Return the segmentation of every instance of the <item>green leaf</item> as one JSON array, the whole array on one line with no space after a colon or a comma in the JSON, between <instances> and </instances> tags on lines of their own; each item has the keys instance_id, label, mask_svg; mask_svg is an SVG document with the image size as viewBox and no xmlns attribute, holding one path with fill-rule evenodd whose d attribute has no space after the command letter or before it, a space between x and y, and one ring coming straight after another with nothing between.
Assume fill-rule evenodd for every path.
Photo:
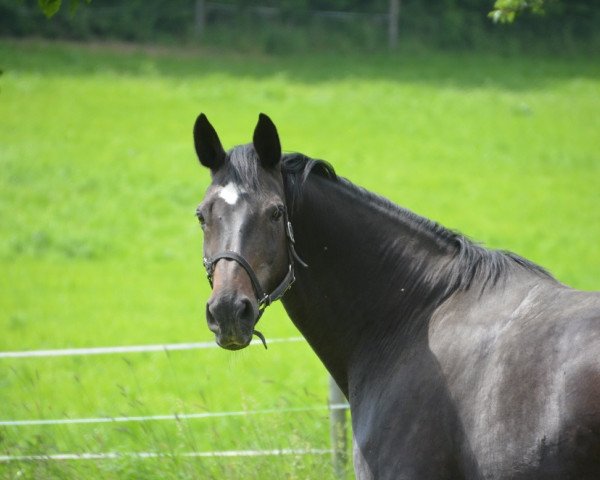
<instances>
[{"instance_id":1,"label":"green leaf","mask_svg":"<svg viewBox=\"0 0 600 480\"><path fill-rule=\"evenodd\" d=\"M41 9L48 19L57 13L60 8L62 0L38 0L38 3Z\"/></svg>"},{"instance_id":2,"label":"green leaf","mask_svg":"<svg viewBox=\"0 0 600 480\"><path fill-rule=\"evenodd\" d=\"M496 0L492 11L487 15L496 23L513 23L517 15L528 10L538 15L544 14L544 4L550 2L557 1L555 0Z\"/></svg>"},{"instance_id":3,"label":"green leaf","mask_svg":"<svg viewBox=\"0 0 600 480\"><path fill-rule=\"evenodd\" d=\"M503 14L501 10L494 10L488 13L488 17L491 18L494 23L499 23L503 22Z\"/></svg>"}]
</instances>

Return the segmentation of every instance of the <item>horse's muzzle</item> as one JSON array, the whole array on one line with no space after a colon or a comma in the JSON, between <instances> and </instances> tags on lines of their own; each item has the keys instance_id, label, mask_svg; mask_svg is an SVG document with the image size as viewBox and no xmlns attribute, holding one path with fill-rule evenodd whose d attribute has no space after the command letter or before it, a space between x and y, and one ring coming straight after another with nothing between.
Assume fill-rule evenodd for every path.
<instances>
[{"instance_id":1,"label":"horse's muzzle","mask_svg":"<svg viewBox=\"0 0 600 480\"><path fill-rule=\"evenodd\" d=\"M254 329L254 325L258 316L258 306L248 297L244 295L233 293L224 293L212 296L207 303L206 310L206 316L209 329L215 334L217 344L223 348L230 350L238 350L247 346L251 341Z\"/></svg>"}]
</instances>

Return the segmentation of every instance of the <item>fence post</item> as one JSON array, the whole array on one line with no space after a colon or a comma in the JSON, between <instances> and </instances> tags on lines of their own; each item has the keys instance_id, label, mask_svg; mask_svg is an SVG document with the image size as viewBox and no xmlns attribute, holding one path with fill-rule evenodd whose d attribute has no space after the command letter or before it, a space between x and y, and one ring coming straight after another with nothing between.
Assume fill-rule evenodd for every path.
<instances>
[{"instance_id":1,"label":"fence post","mask_svg":"<svg viewBox=\"0 0 600 480\"><path fill-rule=\"evenodd\" d=\"M194 33L197 38L201 38L204 34L206 26L206 5L205 0L196 0L194 8Z\"/></svg>"},{"instance_id":2,"label":"fence post","mask_svg":"<svg viewBox=\"0 0 600 480\"><path fill-rule=\"evenodd\" d=\"M346 409L338 406L346 404L346 399L334 379L330 375L329 380L329 395L330 417L330 436L333 452L332 456L333 466L336 478L341 479L346 479L347 457L347 438Z\"/></svg>"},{"instance_id":3,"label":"fence post","mask_svg":"<svg viewBox=\"0 0 600 480\"><path fill-rule=\"evenodd\" d=\"M400 6L401 0L389 0L388 29L388 45L390 50L395 50L398 45L398 36L399 24Z\"/></svg>"}]
</instances>

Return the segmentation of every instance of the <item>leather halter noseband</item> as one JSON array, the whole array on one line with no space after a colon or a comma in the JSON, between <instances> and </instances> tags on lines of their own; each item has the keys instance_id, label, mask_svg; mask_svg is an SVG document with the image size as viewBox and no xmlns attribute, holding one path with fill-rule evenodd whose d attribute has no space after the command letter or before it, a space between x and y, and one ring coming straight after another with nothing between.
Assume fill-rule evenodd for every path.
<instances>
[{"instance_id":1,"label":"leather halter noseband","mask_svg":"<svg viewBox=\"0 0 600 480\"><path fill-rule=\"evenodd\" d=\"M229 250L218 253L210 258L203 257L203 261L207 274L207 278L212 289L213 287L213 279L216 263L221 259L226 259L235 261L245 270L250 279L257 298L259 313L255 322L255 326L263 314L266 308L274 302L282 298L295 281L294 264L294 259L305 268L309 266L300 258L295 250L295 242L292 225L288 218L287 210L285 206L283 212L287 242L288 256L288 271L285 277L271 293L267 293L262 287L258 278L252 267L244 257L237 253ZM263 335L255 329L252 334L256 334L261 340L266 349L266 341Z\"/></svg>"}]
</instances>

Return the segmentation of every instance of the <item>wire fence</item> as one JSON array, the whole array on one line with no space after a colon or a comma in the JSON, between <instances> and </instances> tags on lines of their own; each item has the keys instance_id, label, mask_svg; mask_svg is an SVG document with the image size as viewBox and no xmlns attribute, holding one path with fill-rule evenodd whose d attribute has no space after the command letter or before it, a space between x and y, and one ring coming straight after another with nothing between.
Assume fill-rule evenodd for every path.
<instances>
[{"instance_id":1,"label":"wire fence","mask_svg":"<svg viewBox=\"0 0 600 480\"><path fill-rule=\"evenodd\" d=\"M335 472L342 471L346 462L346 446L345 439L346 433L345 412L349 407L334 381L330 379L329 404L300 407L214 412L182 413L134 416L42 419L24 419L20 420L0 419L0 427L17 427L82 424L110 424L137 422L195 420L222 417L232 417L318 411L329 411L331 415L331 433L332 449L305 448L301 449L287 448L264 450L233 450L173 453L147 452L69 453L22 455L0 455L0 463L18 462L102 460L113 460L125 458L144 459L151 459L175 456L195 458L210 457L235 457L319 455L332 454ZM214 342L197 342L195 343L184 343L57 349L41 350L10 351L0 352L0 359L12 359L123 354L151 352L169 352L199 349L207 349L218 348ZM269 339L270 344L305 342L303 337ZM251 346L263 345L259 340L253 340Z\"/></svg>"},{"instance_id":2,"label":"wire fence","mask_svg":"<svg viewBox=\"0 0 600 480\"><path fill-rule=\"evenodd\" d=\"M388 31L388 45L393 48L397 43L400 0L390 0L374 5L366 3L362 7L355 5L338 5L338 9L310 8L300 2L296 5L263 5L259 2L230 3L201 0L188 0L161 4L146 5L142 2L94 2L79 7L74 15L69 15L64 8L49 26L35 2L17 2L9 7L5 6L9 20L4 25L0 21L0 33L38 35L45 31L49 36L80 39L101 38L145 41L166 38L173 40L191 40L200 44L211 44L221 30L247 29L249 24L253 30L267 32L279 27L288 30L294 26L300 35L308 35L303 30L318 24L322 30L331 34L335 32L347 39L362 38L359 32L371 31L383 46L384 38L381 33Z\"/></svg>"},{"instance_id":3,"label":"wire fence","mask_svg":"<svg viewBox=\"0 0 600 480\"><path fill-rule=\"evenodd\" d=\"M107 423L123 423L157 421L174 421L213 418L259 415L264 415L282 413L294 413L315 411L322 410L344 410L348 408L347 404L340 403L323 406L291 407L287 408L234 411L171 414L163 415L133 416L105 417L79 418L45 419L11 420L0 420L0 426L30 426L53 425L92 424Z\"/></svg>"},{"instance_id":4,"label":"wire fence","mask_svg":"<svg viewBox=\"0 0 600 480\"><path fill-rule=\"evenodd\" d=\"M44 350L12 351L0 352L0 358L20 358L43 357L74 356L81 356L111 354L157 352L167 352L198 349L211 349L216 347L215 342L197 342L195 343L181 343L167 344L145 345L119 346L101 347L58 349ZM301 337L288 337L290 338L269 339L269 344L301 342L306 341ZM254 346L263 344L259 340L252 340L250 345Z\"/></svg>"},{"instance_id":5,"label":"wire fence","mask_svg":"<svg viewBox=\"0 0 600 480\"><path fill-rule=\"evenodd\" d=\"M80 453L49 454L47 455L30 455L10 456L0 455L0 463L5 462L28 461L47 461L51 460L58 461L89 460L116 460L125 458L144 459L169 458L175 456L188 458L243 457L306 455L324 455L333 453L333 449L274 449L272 450L236 450L205 452L186 452L177 454L154 452L134 452Z\"/></svg>"}]
</instances>

